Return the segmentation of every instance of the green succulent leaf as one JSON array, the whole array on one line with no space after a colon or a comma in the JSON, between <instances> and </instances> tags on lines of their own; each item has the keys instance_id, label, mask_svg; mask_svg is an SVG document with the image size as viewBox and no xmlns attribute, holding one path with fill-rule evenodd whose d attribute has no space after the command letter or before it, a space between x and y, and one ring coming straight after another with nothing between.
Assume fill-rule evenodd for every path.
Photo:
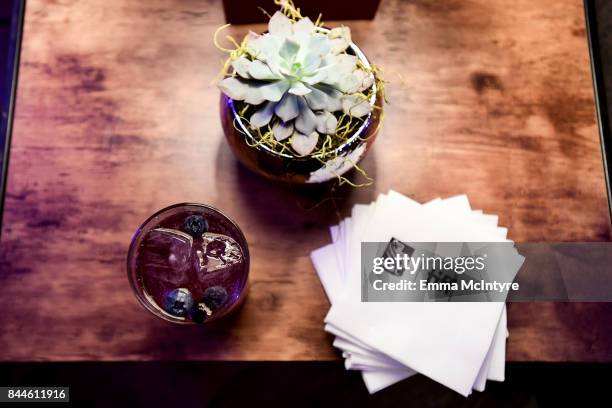
<instances>
[{"instance_id":1,"label":"green succulent leaf","mask_svg":"<svg viewBox=\"0 0 612 408\"><path fill-rule=\"evenodd\" d=\"M336 117L329 112L324 111L316 114L317 125L316 129L318 133L325 134L335 134L338 121Z\"/></svg>"},{"instance_id":2,"label":"green succulent leaf","mask_svg":"<svg viewBox=\"0 0 612 408\"><path fill-rule=\"evenodd\" d=\"M344 113L348 114L355 117L361 117L366 115L372 111L372 107L368 100L364 99L361 95L355 94L353 95L349 95L343 96L342 101L342 106Z\"/></svg>"},{"instance_id":3,"label":"green succulent leaf","mask_svg":"<svg viewBox=\"0 0 612 408\"><path fill-rule=\"evenodd\" d=\"M293 30L293 24L291 20L281 12L277 11L270 19L268 25L268 32L272 35L278 36L283 38L288 36L292 34Z\"/></svg>"},{"instance_id":4,"label":"green succulent leaf","mask_svg":"<svg viewBox=\"0 0 612 408\"><path fill-rule=\"evenodd\" d=\"M276 106L275 113L282 121L286 122L291 120L297 117L299 113L298 96L288 93L283 96L280 102Z\"/></svg>"},{"instance_id":5,"label":"green succulent leaf","mask_svg":"<svg viewBox=\"0 0 612 408\"><path fill-rule=\"evenodd\" d=\"M272 129L274 137L277 141L282 141L288 138L293 134L294 130L293 122L286 122L279 121L273 125Z\"/></svg>"},{"instance_id":6,"label":"green succulent leaf","mask_svg":"<svg viewBox=\"0 0 612 408\"><path fill-rule=\"evenodd\" d=\"M291 40L286 38L283 43L279 50L279 57L287 61L293 61L297 55L300 48L299 44Z\"/></svg>"},{"instance_id":7,"label":"green succulent leaf","mask_svg":"<svg viewBox=\"0 0 612 408\"><path fill-rule=\"evenodd\" d=\"M255 112L251 117L249 121L251 125L256 128L262 127L268 124L271 120L273 116L274 112L274 108L276 104L273 102L267 102L263 108Z\"/></svg>"},{"instance_id":8,"label":"green succulent leaf","mask_svg":"<svg viewBox=\"0 0 612 408\"><path fill-rule=\"evenodd\" d=\"M308 17L304 17L293 25L293 32L296 33L304 33L309 34L313 33L316 28L314 24Z\"/></svg>"},{"instance_id":9,"label":"green succulent leaf","mask_svg":"<svg viewBox=\"0 0 612 408\"><path fill-rule=\"evenodd\" d=\"M311 92L311 90L301 82L296 82L289 88L288 92L295 95L302 96L307 94Z\"/></svg>"},{"instance_id":10,"label":"green succulent leaf","mask_svg":"<svg viewBox=\"0 0 612 408\"><path fill-rule=\"evenodd\" d=\"M287 91L289 90L290 86L289 82L285 80L278 80L280 81L271 82L260 86L259 89L264 99L269 101L278 102Z\"/></svg>"},{"instance_id":11,"label":"green succulent leaf","mask_svg":"<svg viewBox=\"0 0 612 408\"><path fill-rule=\"evenodd\" d=\"M307 104L303 98L298 98L298 104L300 111L297 117L294 122L295 127L300 133L308 135L316 130L317 122L316 117L313 111L309 108Z\"/></svg>"},{"instance_id":12,"label":"green succulent leaf","mask_svg":"<svg viewBox=\"0 0 612 408\"><path fill-rule=\"evenodd\" d=\"M307 135L295 131L291 138L291 145L294 150L301 156L305 156L312 152L318 143L319 135L318 133L314 131Z\"/></svg>"},{"instance_id":13,"label":"green succulent leaf","mask_svg":"<svg viewBox=\"0 0 612 408\"><path fill-rule=\"evenodd\" d=\"M330 107L329 98L327 94L320 90L312 86L308 86L308 88L311 92L303 96L311 109L316 111L320 110L327 111L331 112Z\"/></svg>"},{"instance_id":14,"label":"green succulent leaf","mask_svg":"<svg viewBox=\"0 0 612 408\"><path fill-rule=\"evenodd\" d=\"M268 65L258 60L250 62L248 69L248 73L252 78L260 80L271 80L280 79L279 76L272 72Z\"/></svg>"},{"instance_id":15,"label":"green succulent leaf","mask_svg":"<svg viewBox=\"0 0 612 408\"><path fill-rule=\"evenodd\" d=\"M218 86L223 93L233 99L239 100L243 100L246 94L247 86L242 84L239 80L233 77L229 77L222 80L218 85Z\"/></svg>"},{"instance_id":16,"label":"green succulent leaf","mask_svg":"<svg viewBox=\"0 0 612 408\"><path fill-rule=\"evenodd\" d=\"M251 63L246 57L242 56L239 57L239 58L233 61L232 62L232 67L237 74L241 77L246 79L250 79L251 77L248 72L250 67Z\"/></svg>"}]
</instances>

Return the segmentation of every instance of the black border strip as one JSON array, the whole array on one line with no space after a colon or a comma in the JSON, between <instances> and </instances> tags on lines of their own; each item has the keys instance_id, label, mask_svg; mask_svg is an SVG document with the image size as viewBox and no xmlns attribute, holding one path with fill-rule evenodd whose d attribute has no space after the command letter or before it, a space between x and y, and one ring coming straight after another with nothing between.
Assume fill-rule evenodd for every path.
<instances>
[{"instance_id":1,"label":"black border strip","mask_svg":"<svg viewBox=\"0 0 612 408\"><path fill-rule=\"evenodd\" d=\"M610 130L610 118L608 115L608 105L605 87L605 78L603 70L603 63L600 52L600 48L597 25L597 18L595 0L584 0L585 15L587 34L591 63L592 76L597 117L599 125L600 139L608 200L608 205L611 221L612 219L612 206L611 187L610 183L612 176L611 169L609 165L612 161L612 136Z\"/></svg>"},{"instance_id":2,"label":"black border strip","mask_svg":"<svg viewBox=\"0 0 612 408\"><path fill-rule=\"evenodd\" d=\"M6 125L2 130L5 134L0 136L4 138L4 143L2 167L0 171L0 235L2 230L2 223L4 212L4 204L6 189L7 176L9 165L10 150L12 131L14 111L16 97L22 39L26 0L16 0L13 5L13 9L11 31L11 43L9 44L8 61L13 61L12 65L9 69L9 74L11 78L10 84L11 88L8 103Z\"/></svg>"}]
</instances>

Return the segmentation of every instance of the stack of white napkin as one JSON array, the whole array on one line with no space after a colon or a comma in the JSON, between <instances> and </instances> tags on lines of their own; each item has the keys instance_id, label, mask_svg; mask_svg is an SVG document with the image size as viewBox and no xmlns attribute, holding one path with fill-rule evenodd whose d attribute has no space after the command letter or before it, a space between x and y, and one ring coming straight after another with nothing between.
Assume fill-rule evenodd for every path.
<instances>
[{"instance_id":1,"label":"stack of white napkin","mask_svg":"<svg viewBox=\"0 0 612 408\"><path fill-rule=\"evenodd\" d=\"M310 253L313 263L332 306L325 320L325 330L335 335L334 346L342 350L346 368L360 371L369 392L374 393L419 372L467 397L474 390L483 391L487 380L504 381L506 336L508 336L505 304L498 302L453 302L449 303L435 302L361 302L361 242L388 242L393 237L405 242L506 242L507 229L498 227L498 217L472 209L466 195L434 200L421 204L396 192L379 195L376 201L368 205L354 205L351 216L330 228L332 243ZM512 261L518 270L524 259L517 253Z\"/></svg>"}]
</instances>

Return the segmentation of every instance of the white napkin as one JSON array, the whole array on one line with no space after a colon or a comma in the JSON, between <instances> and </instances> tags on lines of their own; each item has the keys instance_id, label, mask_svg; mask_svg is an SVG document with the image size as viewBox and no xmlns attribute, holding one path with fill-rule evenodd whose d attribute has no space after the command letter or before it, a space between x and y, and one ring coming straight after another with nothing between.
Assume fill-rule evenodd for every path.
<instances>
[{"instance_id":1,"label":"white napkin","mask_svg":"<svg viewBox=\"0 0 612 408\"><path fill-rule=\"evenodd\" d=\"M405 241L473 241L484 242L505 240L506 230L497 227L497 217L471 210L467 197L459 196L444 200L436 199L423 206L395 192L380 196L372 205L355 205L350 218L329 229L334 243L314 251L311 256L332 307L326 319L326 330L337 336L334 345L343 350L347 369L360 369L369 392L374 392L411 375L418 371L454 389L464 395L468 395L472 389L483 390L487 378L501 381L504 377L506 327L505 306L501 303L360 303L360 241L388 241L392 236ZM519 266L522 259L517 254L516 261Z\"/></svg>"}]
</instances>

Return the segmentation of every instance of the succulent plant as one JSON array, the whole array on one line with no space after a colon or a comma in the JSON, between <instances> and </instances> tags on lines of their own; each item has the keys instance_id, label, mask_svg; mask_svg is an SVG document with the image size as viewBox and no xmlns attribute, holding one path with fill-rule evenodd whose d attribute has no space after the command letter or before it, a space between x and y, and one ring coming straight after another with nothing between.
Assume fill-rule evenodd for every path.
<instances>
[{"instance_id":1,"label":"succulent plant","mask_svg":"<svg viewBox=\"0 0 612 408\"><path fill-rule=\"evenodd\" d=\"M274 137L279 142L288 139L293 150L302 157L313 152L321 135L335 135L338 123L337 113L354 117L362 117L370 113L372 105L363 92L373 86L375 80L374 75L359 66L357 56L346 53L351 43L350 28L340 27L329 30L317 26L307 17L296 20L291 19L278 10L270 19L267 32L261 35L251 32L245 40L244 52L239 53L230 64L234 72L219 83L220 90L230 98L257 107L248 120L251 127L257 129L270 126Z\"/></svg>"}]
</instances>

